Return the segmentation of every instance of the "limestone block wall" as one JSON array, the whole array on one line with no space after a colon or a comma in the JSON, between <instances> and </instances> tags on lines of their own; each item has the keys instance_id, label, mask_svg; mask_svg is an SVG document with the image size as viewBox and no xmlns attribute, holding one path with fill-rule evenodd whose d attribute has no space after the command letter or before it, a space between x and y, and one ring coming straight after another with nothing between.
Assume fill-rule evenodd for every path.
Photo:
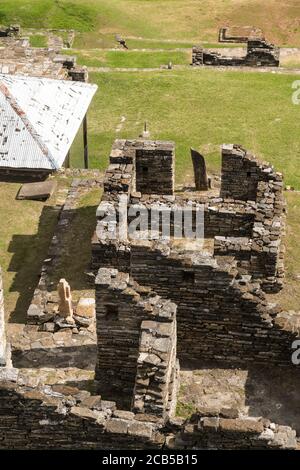
<instances>
[{"instance_id":1,"label":"limestone block wall","mask_svg":"<svg viewBox=\"0 0 300 470\"><path fill-rule=\"evenodd\" d=\"M200 46L194 46L192 50L192 66L201 66L205 65L216 66L240 66L245 65L245 61L243 57L235 57L223 56L219 53L214 51L205 49Z\"/></svg>"},{"instance_id":2,"label":"limestone block wall","mask_svg":"<svg viewBox=\"0 0 300 470\"><path fill-rule=\"evenodd\" d=\"M4 295L3 288L2 273L1 266L0 269L0 367L2 367L6 365L7 361L7 346L5 328L5 322L4 301Z\"/></svg>"},{"instance_id":3,"label":"limestone block wall","mask_svg":"<svg viewBox=\"0 0 300 470\"><path fill-rule=\"evenodd\" d=\"M151 415L152 414L165 418L166 416L174 414L176 408L178 387L179 383L179 364L177 364L177 335L175 318L170 322L159 322L151 320L142 321L141 330L138 359L133 401L133 412Z\"/></svg>"},{"instance_id":4,"label":"limestone block wall","mask_svg":"<svg viewBox=\"0 0 300 470\"><path fill-rule=\"evenodd\" d=\"M149 244L133 245L131 249L131 275L141 285L149 286L163 297L169 298L177 304L178 350L179 359L218 359L236 363L262 363L281 365L291 365L292 343L297 337L298 326L283 330L277 320L278 310L269 305L259 285L250 281L249 275L236 280L237 270L237 262L234 258L226 257L215 258L203 257L197 253L189 257L170 251L169 247L153 247Z\"/></svg>"},{"instance_id":5,"label":"limestone block wall","mask_svg":"<svg viewBox=\"0 0 300 470\"><path fill-rule=\"evenodd\" d=\"M176 363L176 305L169 301L165 300L132 282L127 273L121 273L114 269L100 268L96 281L97 352L96 379L102 387L105 383L107 388L129 397L129 406L138 412L165 418L172 407L176 395L172 390L177 386Z\"/></svg>"},{"instance_id":6,"label":"limestone block wall","mask_svg":"<svg viewBox=\"0 0 300 470\"><path fill-rule=\"evenodd\" d=\"M267 292L277 292L282 288L284 275L284 246L282 240L285 230L285 202L283 196L283 186L282 175L275 172L270 165L258 162L254 156L238 146L223 146L222 153L222 173L221 196L255 200L255 215L251 233L249 239L243 241L245 245L241 246L241 239L234 242L231 238L215 239L215 254L235 255L242 273L252 274L253 279L259 280L263 289Z\"/></svg>"},{"instance_id":7,"label":"limestone block wall","mask_svg":"<svg viewBox=\"0 0 300 470\"><path fill-rule=\"evenodd\" d=\"M183 216L181 216L180 221L184 219L184 211L188 209L191 211L191 219L192 230L195 231L196 227L196 217L197 211L203 211L203 219L199 219L198 222L203 224L203 234L204 238L212 238L215 236L250 236L252 232L255 216L255 204L251 205L241 201L235 202L233 201L229 202L217 197L210 198L203 201L194 201L193 205L189 199L177 196L171 199L166 199L169 197L162 197L158 200L154 197L144 198L135 196L129 200L139 201L129 205L128 210L128 223L134 221L139 214L146 210L147 214L148 230L151 230L151 223L156 215L159 222L159 233L162 233L162 227L163 213L169 214L170 228L170 236L173 237L176 230L179 226L178 211L182 211ZM136 229L139 230L139 224Z\"/></svg>"},{"instance_id":8,"label":"limestone block wall","mask_svg":"<svg viewBox=\"0 0 300 470\"><path fill-rule=\"evenodd\" d=\"M195 448L244 449L296 449L297 445L294 430L287 426L280 426L261 418L232 419L225 415L217 416L208 413L194 416L191 420L173 419L165 424L149 422L145 415L141 416L117 408L115 403L106 401L97 396L70 386L58 385L39 387L34 389L27 385L18 385L18 370L13 369L10 379L0 374L0 413L1 417L0 436L0 450L23 449L29 450L54 449L70 450L79 449L124 449L128 450L149 449L188 449Z\"/></svg>"},{"instance_id":9,"label":"limestone block wall","mask_svg":"<svg viewBox=\"0 0 300 470\"><path fill-rule=\"evenodd\" d=\"M167 439L168 447L176 449L188 449L195 448L215 450L242 450L285 449L295 449L296 445L296 431L288 426L279 426L266 419L249 417L241 418L237 417L233 419L230 415L231 410L229 408L228 412L221 413L221 415L216 415L205 410L203 414L199 412L193 416L191 420L183 424L178 420L174 420L170 423L173 433Z\"/></svg>"},{"instance_id":10,"label":"limestone block wall","mask_svg":"<svg viewBox=\"0 0 300 470\"><path fill-rule=\"evenodd\" d=\"M192 66L199 66L208 65L213 66L230 66L239 67L243 66L260 67L278 67L280 62L279 63L280 49L262 39L256 38L247 41L247 50L244 56L224 56L213 50L204 49L202 46L194 46L192 50ZM228 42L235 42L233 41L225 41Z\"/></svg>"},{"instance_id":11,"label":"limestone block wall","mask_svg":"<svg viewBox=\"0 0 300 470\"><path fill-rule=\"evenodd\" d=\"M269 164L259 162L254 155L237 145L230 145L222 145L221 191L220 192L220 197L247 201L249 200L256 201L257 195L257 190L258 182L267 182L271 181L276 182L282 186L282 176L280 173L276 173L273 168Z\"/></svg>"},{"instance_id":12,"label":"limestone block wall","mask_svg":"<svg viewBox=\"0 0 300 470\"><path fill-rule=\"evenodd\" d=\"M143 148L137 149L135 162L136 180L136 191L145 194L174 194L174 189L175 171L174 167L175 149L175 144L171 142L164 142L158 141L144 143Z\"/></svg>"}]
</instances>

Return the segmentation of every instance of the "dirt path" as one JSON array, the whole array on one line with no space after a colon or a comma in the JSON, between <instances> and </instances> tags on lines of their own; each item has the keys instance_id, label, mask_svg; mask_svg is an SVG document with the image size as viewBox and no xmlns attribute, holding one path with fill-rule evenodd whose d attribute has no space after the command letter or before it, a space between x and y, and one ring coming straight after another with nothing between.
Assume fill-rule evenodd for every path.
<instances>
[{"instance_id":1,"label":"dirt path","mask_svg":"<svg viewBox=\"0 0 300 470\"><path fill-rule=\"evenodd\" d=\"M270 67L266 68L244 67L216 67L212 66L194 67L187 65L174 65L172 69L168 69L166 64L160 67L150 68L143 68L109 67L88 67L89 72L107 73L114 72L145 72L143 73L151 72L160 71L183 70L188 70L193 71L196 73L200 70L209 69L221 72L231 71L236 72L241 72L268 73L282 74L295 75L300 75L300 69L290 69L281 67L277 68Z\"/></svg>"}]
</instances>

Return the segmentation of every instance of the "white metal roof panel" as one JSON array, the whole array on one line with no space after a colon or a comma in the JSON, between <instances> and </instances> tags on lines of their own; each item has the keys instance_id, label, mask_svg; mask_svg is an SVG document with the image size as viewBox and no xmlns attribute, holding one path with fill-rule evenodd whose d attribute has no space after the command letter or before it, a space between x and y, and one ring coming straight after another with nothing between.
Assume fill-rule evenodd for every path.
<instances>
[{"instance_id":1,"label":"white metal roof panel","mask_svg":"<svg viewBox=\"0 0 300 470\"><path fill-rule=\"evenodd\" d=\"M0 74L0 167L43 169L57 169L61 167L70 148L98 86L79 82L75 82L42 78Z\"/></svg>"}]
</instances>

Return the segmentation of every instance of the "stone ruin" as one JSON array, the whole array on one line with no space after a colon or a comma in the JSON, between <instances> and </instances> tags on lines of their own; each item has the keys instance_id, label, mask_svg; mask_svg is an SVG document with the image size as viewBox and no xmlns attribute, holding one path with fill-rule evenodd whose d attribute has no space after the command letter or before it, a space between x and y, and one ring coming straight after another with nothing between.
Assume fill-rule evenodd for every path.
<instances>
[{"instance_id":1,"label":"stone ruin","mask_svg":"<svg viewBox=\"0 0 300 470\"><path fill-rule=\"evenodd\" d=\"M245 26L243 27L223 27L219 29L219 34L218 41L221 43L247 43L249 39L258 38L264 40L265 38L261 29L255 27Z\"/></svg>"},{"instance_id":2,"label":"stone ruin","mask_svg":"<svg viewBox=\"0 0 300 470\"><path fill-rule=\"evenodd\" d=\"M6 27L0 26L0 37L9 37L18 36L21 34L21 30L20 25L14 24Z\"/></svg>"},{"instance_id":3,"label":"stone ruin","mask_svg":"<svg viewBox=\"0 0 300 470\"><path fill-rule=\"evenodd\" d=\"M61 48L55 48L45 47L39 48L30 46L29 38L8 35L7 37L1 37L0 48L0 73L36 76L37 77L44 77L58 79L69 79L75 81L88 81L88 72L86 67L77 66L75 56L65 55L61 54Z\"/></svg>"},{"instance_id":4,"label":"stone ruin","mask_svg":"<svg viewBox=\"0 0 300 470\"><path fill-rule=\"evenodd\" d=\"M284 312L268 301L268 293L280 292L284 276L282 237L285 229L285 210L282 175L238 145L222 145L221 191L213 188L197 191L175 191L174 179L175 147L172 142L141 140L115 140L103 184L104 190L97 212L97 226L92 242L92 267L95 277L96 325L95 392L90 392L62 383L32 385L25 380L22 368L0 368L0 448L33 449L144 449L189 449L193 448L242 449L293 449L297 447L296 431L290 425L276 424L263 416L254 417L240 414L237 410L225 407L221 409L200 408L188 419L175 417L181 364L188 362L222 361L234 367L257 365L287 370L294 367L291 361L292 343L300 334L299 314ZM47 342L53 337L59 346L55 351L57 364L60 354L68 356L68 366L77 362L76 349L87 347L87 343L64 343L66 328L72 337L79 338L70 325L51 331L43 327L53 320L60 304L46 288L49 267L58 263L63 238L58 234L53 237L50 256L45 260L40 283L34 294L34 301L28 314L29 329L35 337ZM202 239L176 236L179 222L174 210L190 207L194 229L197 221L197 204L201 206L203 221ZM170 237L163 236L163 223L157 222L151 236L144 236L145 226L137 226L137 236L126 235L126 230L138 214L149 215L153 210L170 221ZM70 314L72 307L66 283L61 281L64 293L62 300L68 299L68 307L64 314ZM59 224L66 231L71 213L67 210ZM151 218L147 217L147 228L152 228ZM41 349L42 353L49 357L49 350ZM74 186L71 190L71 199L75 194ZM37 364L37 353L32 360Z\"/></svg>"},{"instance_id":5,"label":"stone ruin","mask_svg":"<svg viewBox=\"0 0 300 470\"><path fill-rule=\"evenodd\" d=\"M0 368L5 367L11 365L10 360L10 346L7 341L6 334L5 316L4 303L4 296L2 276L2 271L0 266Z\"/></svg>"},{"instance_id":6,"label":"stone ruin","mask_svg":"<svg viewBox=\"0 0 300 470\"><path fill-rule=\"evenodd\" d=\"M229 55L223 55L216 51L204 49L202 46L194 46L192 50L192 66L199 66L206 65L213 66L233 66L237 67L241 66L258 67L278 67L280 64L280 48L266 41L260 30L253 29L248 36L227 36L227 28L221 28L219 32L219 42L224 43L247 43L247 47L246 54L233 56Z\"/></svg>"}]
</instances>

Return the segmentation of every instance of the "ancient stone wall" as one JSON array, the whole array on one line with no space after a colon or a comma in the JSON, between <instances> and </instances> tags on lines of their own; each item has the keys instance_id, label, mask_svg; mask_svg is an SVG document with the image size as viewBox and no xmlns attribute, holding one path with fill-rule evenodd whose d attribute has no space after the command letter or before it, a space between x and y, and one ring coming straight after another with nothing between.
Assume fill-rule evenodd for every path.
<instances>
[{"instance_id":1,"label":"ancient stone wall","mask_svg":"<svg viewBox=\"0 0 300 470\"><path fill-rule=\"evenodd\" d=\"M238 280L237 261L232 257L224 257L214 258L202 256L198 253L189 256L171 252L167 246L153 248L150 242L132 244L131 251L131 275L139 284L151 287L164 298L169 298L177 304L178 346L178 357L189 359L219 359L231 362L252 363L272 363L278 365L291 365L292 343L296 338L298 329L296 317L293 326L287 331L282 330L276 319L279 311L269 305L258 284L252 283L250 276L245 276Z\"/></svg>"},{"instance_id":2,"label":"ancient stone wall","mask_svg":"<svg viewBox=\"0 0 300 470\"><path fill-rule=\"evenodd\" d=\"M136 184L136 191L145 194L173 194L174 190L174 144L166 142L155 142L150 145L145 145L143 149L137 149L135 162Z\"/></svg>"},{"instance_id":3,"label":"ancient stone wall","mask_svg":"<svg viewBox=\"0 0 300 470\"><path fill-rule=\"evenodd\" d=\"M199 66L206 65L215 66L233 66L238 67L242 66L261 67L278 67L280 62L279 61L280 52L279 48L269 43L263 39L257 38L252 38L247 41L247 50L245 56L225 56L213 50L204 49L202 46L194 46L192 50L192 66ZM231 40L229 41L220 41L223 42L236 42ZM245 38L239 38L245 42Z\"/></svg>"},{"instance_id":4,"label":"ancient stone wall","mask_svg":"<svg viewBox=\"0 0 300 470\"><path fill-rule=\"evenodd\" d=\"M9 360L9 349L6 338L5 318L4 303L4 292L3 290L2 271L0 266L0 367L6 366Z\"/></svg>"},{"instance_id":5,"label":"ancient stone wall","mask_svg":"<svg viewBox=\"0 0 300 470\"><path fill-rule=\"evenodd\" d=\"M96 379L101 387L109 388L112 392L117 391L124 396L124 402L127 407L132 408L137 412L165 418L170 410L174 411L174 398L176 404L176 393L172 390L177 387L176 349L176 306L169 301L163 300L152 292L150 297L147 291L131 281L128 274L121 273L114 269L101 268L96 279L96 306L98 354L96 369Z\"/></svg>"},{"instance_id":6,"label":"ancient stone wall","mask_svg":"<svg viewBox=\"0 0 300 470\"><path fill-rule=\"evenodd\" d=\"M159 322L151 320L142 321L141 328L139 351L133 401L133 411L140 414L153 415L164 418L175 414L177 401L177 394L179 387L179 363L177 359L177 327L175 319L170 322ZM159 298L155 301L162 302ZM161 312L163 316L165 312Z\"/></svg>"},{"instance_id":7,"label":"ancient stone wall","mask_svg":"<svg viewBox=\"0 0 300 470\"><path fill-rule=\"evenodd\" d=\"M215 255L234 255L239 262L240 273L251 274L254 279L260 280L262 288L269 292L278 292L282 287L284 275L284 247L281 239L285 232L285 203L283 197L283 182L282 175L278 173L267 163L261 163L250 153L240 147L231 145L222 147L222 168L221 197L255 201L255 215L251 233L249 238L235 240L231 237L215 238Z\"/></svg>"},{"instance_id":8,"label":"ancient stone wall","mask_svg":"<svg viewBox=\"0 0 300 470\"><path fill-rule=\"evenodd\" d=\"M76 81L88 81L87 67L76 67L76 56L60 55L61 47L46 47L42 48L30 47L30 43L29 38L6 37L1 39L0 50L0 72L4 73L42 77L46 77L56 79L70 79Z\"/></svg>"},{"instance_id":9,"label":"ancient stone wall","mask_svg":"<svg viewBox=\"0 0 300 470\"><path fill-rule=\"evenodd\" d=\"M282 190L282 175L274 171L273 167L266 163L262 163L257 160L255 156L241 147L236 145L222 145L221 187L220 194L221 197L247 201L251 200L256 202L257 196L257 187L259 181L266 182L271 182L278 183L278 190Z\"/></svg>"},{"instance_id":10,"label":"ancient stone wall","mask_svg":"<svg viewBox=\"0 0 300 470\"><path fill-rule=\"evenodd\" d=\"M170 424L173 433L167 437L168 448L181 449L189 449L194 448L216 450L256 450L285 448L286 449L294 449L296 445L296 432L288 426L279 426L266 419L260 418L241 418L234 415L234 410L229 409L224 411L219 415L204 409L202 414L199 412L191 418L191 420L183 424L180 420L173 419Z\"/></svg>"},{"instance_id":11,"label":"ancient stone wall","mask_svg":"<svg viewBox=\"0 0 300 470\"><path fill-rule=\"evenodd\" d=\"M261 418L232 419L226 414L219 416L212 414L192 416L192 420L174 419L163 425L139 419L134 413L117 409L115 403L106 401L85 391L81 391L74 387L59 385L39 387L34 389L29 386L21 386L16 383L18 372L12 369L9 376L0 376L0 413L1 417L0 436L0 449L60 449L64 450L83 449L166 449L214 448L227 449L295 449L297 445L294 430L287 426L281 426Z\"/></svg>"},{"instance_id":12,"label":"ancient stone wall","mask_svg":"<svg viewBox=\"0 0 300 470\"><path fill-rule=\"evenodd\" d=\"M219 359L263 363L267 361L282 365L290 363L292 342L295 337L293 328L284 333L273 319L278 312L271 311L262 291L275 292L281 288L284 271L283 262L282 235L284 231L284 209L282 176L274 171L270 165L261 163L251 154L238 146L223 146L221 197L201 197L193 201L181 196L151 196L133 192L134 165L127 176L125 168L133 161L122 162L124 151L115 150L118 163L109 167L105 194L98 210L98 223L93 245L93 266L97 271L101 265L124 270L142 285L151 287L164 298L173 300L178 305L178 345L179 357ZM172 208L192 206L192 201L202 205L204 213L204 238L213 240L213 251L201 253L199 246L195 252L174 247L171 240L161 243L148 239L111 239L107 219L111 209L111 201L115 202L120 193L126 195L127 210L144 208L149 216L154 207L159 211L171 211L171 238L174 234L175 221L172 217ZM131 223L134 217L129 214L126 223ZM115 221L116 226L120 226L120 215ZM148 230L152 219L148 216ZM132 142L126 151L134 146ZM196 214L192 211L194 221Z\"/></svg>"},{"instance_id":13,"label":"ancient stone wall","mask_svg":"<svg viewBox=\"0 0 300 470\"><path fill-rule=\"evenodd\" d=\"M250 38L258 38L262 40L264 39L262 30L260 28L250 27L244 26L246 27L223 27L219 29L219 33L218 40L221 43L247 43Z\"/></svg>"}]
</instances>

